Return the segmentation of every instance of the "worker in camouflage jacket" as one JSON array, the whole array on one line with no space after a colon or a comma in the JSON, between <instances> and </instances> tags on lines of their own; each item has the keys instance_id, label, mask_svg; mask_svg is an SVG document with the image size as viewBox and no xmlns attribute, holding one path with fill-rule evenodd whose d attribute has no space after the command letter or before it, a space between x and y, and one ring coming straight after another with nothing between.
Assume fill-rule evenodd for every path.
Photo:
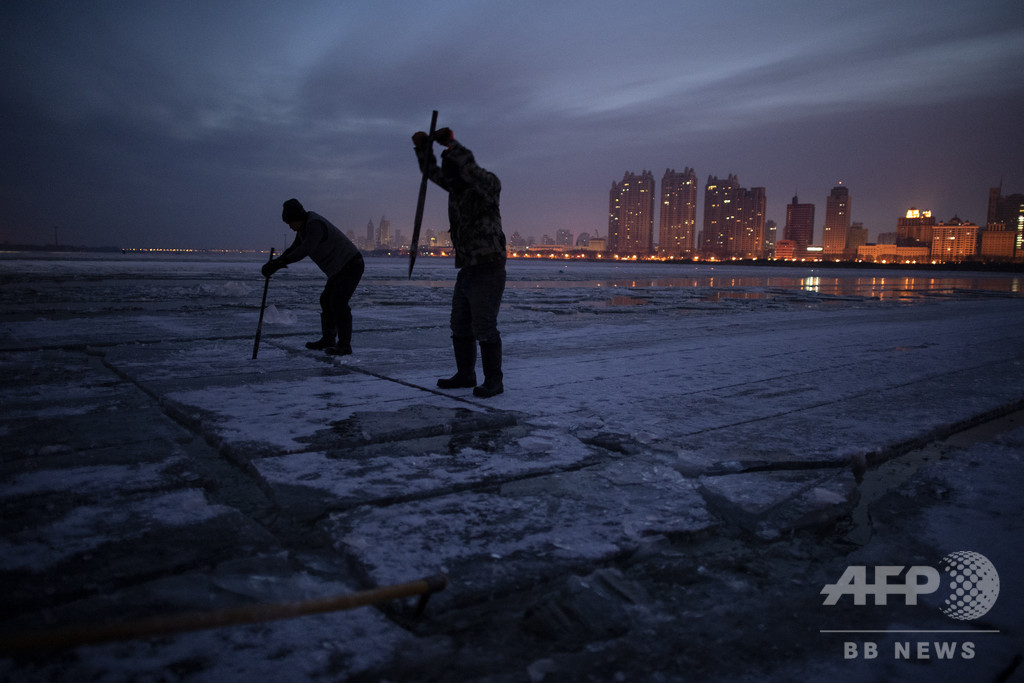
<instances>
[{"instance_id":1,"label":"worker in camouflage jacket","mask_svg":"<svg viewBox=\"0 0 1024 683\"><path fill-rule=\"evenodd\" d=\"M503 393L502 347L497 318L505 286L506 241L502 229L499 206L501 183L494 174L478 166L471 151L455 140L450 128L442 128L432 135L417 131L413 139L421 171L433 182L448 192L448 209L451 239L455 253L455 265L459 270L453 293L450 324L457 371L454 376L437 380L437 386L445 389L474 387L474 396L489 397ZM478 386L475 368L478 342L485 382ZM433 152L433 141L444 147L439 168Z\"/></svg>"}]
</instances>

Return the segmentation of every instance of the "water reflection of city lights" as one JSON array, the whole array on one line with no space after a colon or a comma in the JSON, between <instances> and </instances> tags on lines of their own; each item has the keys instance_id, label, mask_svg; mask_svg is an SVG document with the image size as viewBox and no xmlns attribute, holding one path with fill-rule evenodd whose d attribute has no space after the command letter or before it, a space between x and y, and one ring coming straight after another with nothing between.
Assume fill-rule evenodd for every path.
<instances>
[{"instance_id":1,"label":"water reflection of city lights","mask_svg":"<svg viewBox=\"0 0 1024 683\"><path fill-rule=\"evenodd\" d=\"M702 300L789 298L795 293L823 301L847 299L853 300L904 301L933 297L958 296L963 293L982 292L1012 296L1024 296L1024 276L1017 274L981 274L977 273L907 274L851 273L839 275L780 273L766 269L759 272L752 270L725 274L721 265L717 270L701 265L683 275L663 276L653 273L649 276L595 277L601 270L588 271L586 266L572 269L572 276L582 276L587 279L570 279L569 270L538 271L533 277L524 272L520 279L507 281L506 287L510 289L601 289L615 291L646 289L663 291L682 290L681 296L690 297L684 290L692 290ZM384 279L381 284L401 284L405 286L448 287L452 284L449 280L436 281L430 280L393 282ZM614 268L631 267L621 260L619 265L606 264Z\"/></svg>"}]
</instances>

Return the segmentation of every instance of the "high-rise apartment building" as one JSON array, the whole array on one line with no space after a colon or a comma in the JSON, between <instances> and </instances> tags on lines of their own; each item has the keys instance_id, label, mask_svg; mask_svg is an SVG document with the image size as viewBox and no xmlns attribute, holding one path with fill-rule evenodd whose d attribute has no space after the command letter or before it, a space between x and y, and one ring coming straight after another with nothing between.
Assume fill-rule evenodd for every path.
<instances>
[{"instance_id":1,"label":"high-rise apartment building","mask_svg":"<svg viewBox=\"0 0 1024 683\"><path fill-rule=\"evenodd\" d=\"M766 191L764 187L755 187L744 191L742 198L739 250L737 255L743 258L753 258L757 259L765 257L766 231L765 233Z\"/></svg>"},{"instance_id":2,"label":"high-rise apartment building","mask_svg":"<svg viewBox=\"0 0 1024 683\"><path fill-rule=\"evenodd\" d=\"M653 251L653 240L655 197L655 180L652 172L645 170L639 175L626 172L621 183L613 182L610 194L607 250L611 252L626 255L650 255Z\"/></svg>"},{"instance_id":3,"label":"high-rise apartment building","mask_svg":"<svg viewBox=\"0 0 1024 683\"><path fill-rule=\"evenodd\" d=\"M747 188L740 187L738 178L731 174L724 182L714 176L709 176L705 191L704 216L700 248L705 257L726 258L763 258L765 245L765 218L766 196L765 187Z\"/></svg>"},{"instance_id":4,"label":"high-rise apartment building","mask_svg":"<svg viewBox=\"0 0 1024 683\"><path fill-rule=\"evenodd\" d=\"M786 222L783 233L783 239L794 243L794 257L801 257L806 255L807 247L812 244L814 227L815 205L807 203L799 203L798 196L794 196L791 203L786 206Z\"/></svg>"},{"instance_id":5,"label":"high-rise apartment building","mask_svg":"<svg viewBox=\"0 0 1024 683\"><path fill-rule=\"evenodd\" d=\"M931 228L932 236L930 256L933 261L946 262L959 262L971 259L977 254L978 246L979 226L968 222L961 221L958 217L954 217L949 223L940 223Z\"/></svg>"},{"instance_id":6,"label":"high-rise apartment building","mask_svg":"<svg viewBox=\"0 0 1024 683\"><path fill-rule=\"evenodd\" d=\"M822 242L822 253L825 258L842 258L847 249L850 224L850 204L851 200L848 189L841 184L833 188L826 202L826 212Z\"/></svg>"},{"instance_id":7,"label":"high-rise apartment building","mask_svg":"<svg viewBox=\"0 0 1024 683\"><path fill-rule=\"evenodd\" d=\"M662 255L676 258L692 256L696 250L696 215L698 184L696 173L692 168L686 167L682 173L667 168L661 182L659 229L659 250Z\"/></svg>"}]
</instances>

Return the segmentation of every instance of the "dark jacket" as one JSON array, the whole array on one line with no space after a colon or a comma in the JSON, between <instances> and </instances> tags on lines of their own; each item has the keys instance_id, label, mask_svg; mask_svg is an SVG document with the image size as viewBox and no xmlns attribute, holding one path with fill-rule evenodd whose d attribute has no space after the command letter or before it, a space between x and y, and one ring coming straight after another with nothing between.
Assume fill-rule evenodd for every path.
<instances>
[{"instance_id":1,"label":"dark jacket","mask_svg":"<svg viewBox=\"0 0 1024 683\"><path fill-rule=\"evenodd\" d=\"M442 165L438 166L432 150L427 145L416 150L421 170L433 182L449 193L448 209L451 238L458 268L500 261L506 259L506 244L501 222L499 203L501 184L496 175L477 166L471 151L455 141L452 147L441 153Z\"/></svg>"},{"instance_id":2,"label":"dark jacket","mask_svg":"<svg viewBox=\"0 0 1024 683\"><path fill-rule=\"evenodd\" d=\"M308 212L307 219L303 227L298 230L294 241L276 260L282 265L294 263L307 256L330 278L340 272L359 252L358 248L336 227L325 218L313 212Z\"/></svg>"}]
</instances>

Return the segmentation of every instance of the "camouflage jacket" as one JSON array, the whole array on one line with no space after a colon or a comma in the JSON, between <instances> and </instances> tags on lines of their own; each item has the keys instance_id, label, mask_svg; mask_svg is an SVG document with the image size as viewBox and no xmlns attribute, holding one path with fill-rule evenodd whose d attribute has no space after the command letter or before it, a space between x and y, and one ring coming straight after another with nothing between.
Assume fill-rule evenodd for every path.
<instances>
[{"instance_id":1,"label":"camouflage jacket","mask_svg":"<svg viewBox=\"0 0 1024 683\"><path fill-rule=\"evenodd\" d=\"M428 146L416 149L421 170L436 184L449 193L448 209L451 239L455 252L457 268L484 264L506 259L506 244L501 222L499 203L501 184L496 175L478 166L471 151L455 141L451 148L441 152L442 166L438 166L432 150Z\"/></svg>"}]
</instances>

